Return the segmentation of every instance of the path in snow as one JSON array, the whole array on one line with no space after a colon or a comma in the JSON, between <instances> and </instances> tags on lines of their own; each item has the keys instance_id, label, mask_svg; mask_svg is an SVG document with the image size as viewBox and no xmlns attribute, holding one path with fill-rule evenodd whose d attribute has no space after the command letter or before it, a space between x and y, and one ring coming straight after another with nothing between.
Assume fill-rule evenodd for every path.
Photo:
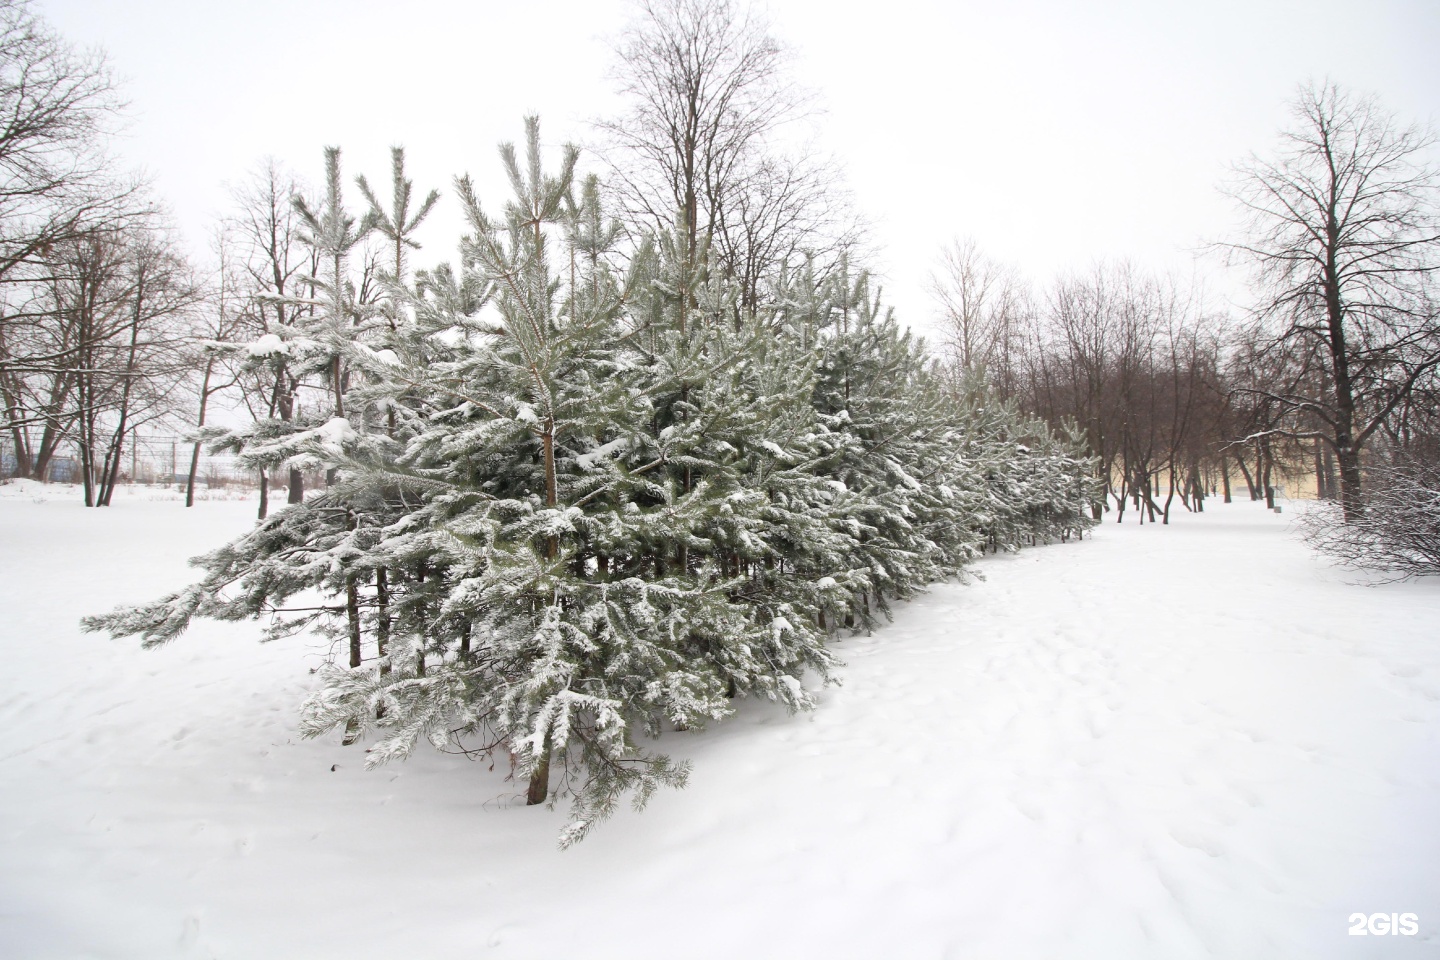
<instances>
[{"instance_id":1,"label":"path in snow","mask_svg":"<svg viewBox=\"0 0 1440 960\"><path fill-rule=\"evenodd\" d=\"M793 718L765 703L704 734L666 736L659 746L696 764L690 788L657 795L643 816L624 812L571 852L553 848L564 813L515 807L501 771L433 753L367 774L356 748L298 740L295 711L319 652L304 638L257 646L254 625L209 625L157 652L78 633L77 617L185 583L184 558L244 527L252 505L126 502L108 510L0 499L0 664L0 955L8 957L540 957L578 953L587 957L1408 957L1440 954L1440 584L1361 585L1310 557L1279 518L1247 502L1179 518L1171 528L1105 525L1092 540L983 561L984 582L938 586L881 631L841 642L844 687L825 691L818 711ZM1418 912L1420 936L1347 937L1349 913Z\"/></svg>"}]
</instances>

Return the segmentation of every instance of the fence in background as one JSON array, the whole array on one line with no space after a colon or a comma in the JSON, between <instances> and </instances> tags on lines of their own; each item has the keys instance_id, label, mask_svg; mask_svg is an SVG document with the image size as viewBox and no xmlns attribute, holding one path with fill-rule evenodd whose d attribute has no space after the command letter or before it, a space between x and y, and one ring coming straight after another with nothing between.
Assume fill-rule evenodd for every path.
<instances>
[{"instance_id":1,"label":"fence in background","mask_svg":"<svg viewBox=\"0 0 1440 960\"><path fill-rule=\"evenodd\" d=\"M159 434L139 434L127 442L122 454L120 469L121 482L154 485L183 485L188 477L193 445L179 436ZM256 470L241 467L232 455L209 455L202 449L196 476L197 488L220 488L232 486L258 487L258 474ZM56 483L78 483L82 480L80 461L71 450L62 450L62 454L50 460L45 476L34 479ZM17 463L13 440L0 437L0 480L17 476Z\"/></svg>"}]
</instances>

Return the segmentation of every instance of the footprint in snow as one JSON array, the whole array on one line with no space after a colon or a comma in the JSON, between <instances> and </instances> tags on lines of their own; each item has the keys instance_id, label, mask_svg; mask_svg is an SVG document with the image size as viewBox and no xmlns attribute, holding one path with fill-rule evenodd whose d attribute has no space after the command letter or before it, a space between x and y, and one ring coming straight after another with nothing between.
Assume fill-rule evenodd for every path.
<instances>
[{"instance_id":1,"label":"footprint in snow","mask_svg":"<svg viewBox=\"0 0 1440 960\"><path fill-rule=\"evenodd\" d=\"M1183 826L1170 829L1170 836L1181 845L1204 853L1213 858L1218 858L1225 855L1225 848L1219 841L1214 838Z\"/></svg>"},{"instance_id":2,"label":"footprint in snow","mask_svg":"<svg viewBox=\"0 0 1440 960\"><path fill-rule=\"evenodd\" d=\"M1231 781L1229 785L1231 792L1247 805L1252 808L1259 808L1262 804L1262 800L1256 791L1249 784Z\"/></svg>"},{"instance_id":3,"label":"footprint in snow","mask_svg":"<svg viewBox=\"0 0 1440 960\"><path fill-rule=\"evenodd\" d=\"M200 919L197 914L189 914L184 919L178 945L183 949L188 949L194 947L199 939Z\"/></svg>"}]
</instances>

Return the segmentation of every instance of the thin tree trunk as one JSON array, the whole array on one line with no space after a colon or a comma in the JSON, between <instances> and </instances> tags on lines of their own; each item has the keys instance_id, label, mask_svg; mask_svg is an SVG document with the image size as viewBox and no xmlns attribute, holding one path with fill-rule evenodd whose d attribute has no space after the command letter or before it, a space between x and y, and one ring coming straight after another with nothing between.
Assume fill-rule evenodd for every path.
<instances>
[{"instance_id":1,"label":"thin tree trunk","mask_svg":"<svg viewBox=\"0 0 1440 960\"><path fill-rule=\"evenodd\" d=\"M1258 486L1258 477L1252 478L1252 475L1248 468L1242 455L1237 453L1235 458L1247 486L1247 490L1250 500L1253 501L1260 499L1260 492ZM1256 467L1256 471L1258 475L1260 464L1257 458Z\"/></svg>"},{"instance_id":2,"label":"thin tree trunk","mask_svg":"<svg viewBox=\"0 0 1440 960\"><path fill-rule=\"evenodd\" d=\"M207 358L202 380L202 384L197 421L197 429L204 428L209 392L209 386L213 371L214 358ZM201 441L197 439L193 444L191 460L187 479L185 507L192 507L194 502L194 490L201 447Z\"/></svg>"},{"instance_id":3,"label":"thin tree trunk","mask_svg":"<svg viewBox=\"0 0 1440 960\"><path fill-rule=\"evenodd\" d=\"M377 621L376 625L377 651L380 664L380 673L382 677L391 673L391 667L388 659L391 624L389 608L389 599L388 578L386 568L380 566L375 573L375 580L377 607ZM378 719L386 716L383 701L377 708L376 715Z\"/></svg>"},{"instance_id":4,"label":"thin tree trunk","mask_svg":"<svg viewBox=\"0 0 1440 960\"><path fill-rule=\"evenodd\" d=\"M1168 474L1168 492L1162 514L1163 518L1162 525L1168 525L1169 521L1171 507L1176 493L1175 470L1175 465L1172 461L1167 472Z\"/></svg>"},{"instance_id":5,"label":"thin tree trunk","mask_svg":"<svg viewBox=\"0 0 1440 960\"><path fill-rule=\"evenodd\" d=\"M1327 256L1323 289L1327 309L1328 345L1332 367L1332 386L1335 398L1334 419L1336 458L1339 466L1339 489L1345 523L1349 523L1359 518L1363 511L1361 484L1360 445L1361 439L1356 437L1355 419L1356 409L1354 386L1349 368L1351 359L1348 349L1345 321L1345 312L1340 291L1339 269L1335 259L1338 228L1332 216L1331 222L1327 224Z\"/></svg>"},{"instance_id":6,"label":"thin tree trunk","mask_svg":"<svg viewBox=\"0 0 1440 960\"><path fill-rule=\"evenodd\" d=\"M362 652L358 594L358 582L352 577L347 583L346 590L346 605L349 639L349 666L353 668L361 667L362 660Z\"/></svg>"},{"instance_id":7,"label":"thin tree trunk","mask_svg":"<svg viewBox=\"0 0 1440 960\"><path fill-rule=\"evenodd\" d=\"M89 413L85 412L79 419L80 427L79 450L81 462L84 506L89 508L94 506L93 471L93 423L88 422Z\"/></svg>"},{"instance_id":8,"label":"thin tree trunk","mask_svg":"<svg viewBox=\"0 0 1440 960\"><path fill-rule=\"evenodd\" d=\"M375 580L377 607L377 621L376 625L377 649L381 664L380 671L382 676L390 673L391 668L386 658L388 654L391 626L389 603L388 575L385 567L379 567L375 572Z\"/></svg>"},{"instance_id":9,"label":"thin tree trunk","mask_svg":"<svg viewBox=\"0 0 1440 960\"><path fill-rule=\"evenodd\" d=\"M97 506L103 507L111 505L111 496L119 475L119 466L123 445L123 420L121 428L113 435L101 461L97 494Z\"/></svg>"},{"instance_id":10,"label":"thin tree trunk","mask_svg":"<svg viewBox=\"0 0 1440 960\"><path fill-rule=\"evenodd\" d=\"M346 593L346 607L349 635L349 664L351 668L361 667L362 659L361 633L358 596L358 579L352 575L347 578ZM358 528L358 521L355 512L351 509L347 515L346 530L353 532Z\"/></svg>"},{"instance_id":11,"label":"thin tree trunk","mask_svg":"<svg viewBox=\"0 0 1440 960\"><path fill-rule=\"evenodd\" d=\"M121 393L119 419L112 450L107 453L107 475L103 478L99 505L109 507L114 487L118 479L120 461L129 412L129 404L135 372L135 363L138 350L138 331L145 294L144 272L143 268L134 294L135 304L132 316L125 375Z\"/></svg>"},{"instance_id":12,"label":"thin tree trunk","mask_svg":"<svg viewBox=\"0 0 1440 960\"><path fill-rule=\"evenodd\" d=\"M362 640L359 609L358 584L356 577L352 574L346 581L346 606L349 646L349 666L354 670L362 665ZM345 734L342 740L343 745L353 744L358 739L360 730L358 721L353 717L347 721ZM346 529L352 531L356 529L356 517L352 510L347 517Z\"/></svg>"},{"instance_id":13,"label":"thin tree trunk","mask_svg":"<svg viewBox=\"0 0 1440 960\"><path fill-rule=\"evenodd\" d=\"M282 421L288 423L295 418L294 384L289 382L287 370L282 367L276 374L276 382L272 401L272 405ZM292 466L289 470L287 497L287 504L298 504L304 501L304 483L302 471Z\"/></svg>"},{"instance_id":14,"label":"thin tree trunk","mask_svg":"<svg viewBox=\"0 0 1440 960\"><path fill-rule=\"evenodd\" d=\"M1274 495L1274 489L1271 482L1272 478L1272 460L1268 446L1258 451L1263 465L1261 481L1267 508L1273 510L1275 506Z\"/></svg>"},{"instance_id":15,"label":"thin tree trunk","mask_svg":"<svg viewBox=\"0 0 1440 960\"><path fill-rule=\"evenodd\" d=\"M417 590L420 594L420 598L417 603L417 611L420 628L419 635L421 647L416 651L416 676L425 677L426 669L424 645L428 629L428 609L423 597L423 589L428 571L428 562L421 560L417 569Z\"/></svg>"},{"instance_id":16,"label":"thin tree trunk","mask_svg":"<svg viewBox=\"0 0 1440 960\"><path fill-rule=\"evenodd\" d=\"M558 503L558 495L554 449L554 431L553 424L547 422L546 428L542 437L547 506L553 509ZM553 560L558 554L558 539L552 535L546 538L546 559Z\"/></svg>"},{"instance_id":17,"label":"thin tree trunk","mask_svg":"<svg viewBox=\"0 0 1440 960\"><path fill-rule=\"evenodd\" d=\"M543 742L539 759L530 779L527 794L527 805L534 805L544 803L548 795L548 789L551 747L551 736L547 734Z\"/></svg>"}]
</instances>

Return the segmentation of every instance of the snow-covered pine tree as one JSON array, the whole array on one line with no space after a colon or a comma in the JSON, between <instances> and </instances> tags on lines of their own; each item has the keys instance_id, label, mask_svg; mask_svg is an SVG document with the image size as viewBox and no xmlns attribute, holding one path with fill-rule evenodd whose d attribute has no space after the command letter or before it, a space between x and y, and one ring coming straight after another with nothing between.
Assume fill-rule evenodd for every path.
<instances>
[{"instance_id":1,"label":"snow-covered pine tree","mask_svg":"<svg viewBox=\"0 0 1440 960\"><path fill-rule=\"evenodd\" d=\"M1080 428L1070 423L1058 434L1044 420L1024 414L1014 402L1003 402L995 397L983 376L973 371L947 385L955 415L965 426L957 474L948 483L968 491L975 501L972 524L982 550L994 552L1077 538L1096 524L1091 508L1103 492L1103 486L1095 477L1095 458L1088 454Z\"/></svg>"},{"instance_id":2,"label":"snow-covered pine tree","mask_svg":"<svg viewBox=\"0 0 1440 960\"><path fill-rule=\"evenodd\" d=\"M249 198L250 240L268 262L251 271L271 287L257 297L256 310L263 332L251 343L231 346L230 352L240 357L250 373L274 384L267 416L241 428L206 432L213 452L234 451L248 464L266 472L283 464L290 468L290 504L303 501L303 468L316 465L302 454L318 429L344 433L350 423L326 425L329 420L345 417L344 351L357 338L354 328L361 318L348 272L348 254L370 228L368 218L358 223L344 211L341 196L340 154L338 148L326 148L326 198L318 214L298 191L284 195L275 171L269 170L261 195ZM309 252L308 276L289 263L291 231Z\"/></svg>"},{"instance_id":3,"label":"snow-covered pine tree","mask_svg":"<svg viewBox=\"0 0 1440 960\"><path fill-rule=\"evenodd\" d=\"M407 281L408 256L407 251L420 249L420 244L414 238L414 233L428 216L440 198L439 190L431 190L420 203L417 209L412 209L414 184L405 174L405 155L403 147L395 146L392 150L391 205L388 211L384 209L366 178L362 175L356 178L356 182L370 208L367 217L371 229L382 236L388 244L389 267L388 280L402 288ZM393 315L399 307L394 297L386 299L391 329L396 329L398 319Z\"/></svg>"},{"instance_id":4,"label":"snow-covered pine tree","mask_svg":"<svg viewBox=\"0 0 1440 960\"><path fill-rule=\"evenodd\" d=\"M1078 515L1091 489L1075 476L1089 461L1042 425L992 398L983 381L976 380L964 391L955 391L916 337L900 327L863 271L852 275L843 260L838 270L820 282L804 267L784 278L775 299L779 328L817 347L819 374L811 397L818 415L848 440L831 473L834 482L859 495L851 522L856 560L844 623L871 626L874 612L887 610L890 599L906 598L933 581L958 574L988 541L1016 550L1022 543L1063 538L1088 526Z\"/></svg>"},{"instance_id":5,"label":"snow-covered pine tree","mask_svg":"<svg viewBox=\"0 0 1440 960\"><path fill-rule=\"evenodd\" d=\"M703 241L692 248L682 221L661 237L642 264L648 282L635 293L639 371L652 412L646 429L633 441L632 456L664 466L627 492L642 524L631 528L623 549L629 560L724 601L712 618L690 621L685 632L692 658L708 665L729 695L761 695L800 710L813 703L803 684L807 670L824 679L834 663L817 628L817 583L831 570L784 568L790 542L837 559L833 536L791 505L833 499L833 494L813 469L814 413L805 401L814 359L739 308L740 290L715 270Z\"/></svg>"},{"instance_id":6,"label":"snow-covered pine tree","mask_svg":"<svg viewBox=\"0 0 1440 960\"><path fill-rule=\"evenodd\" d=\"M327 470L327 489L322 496L296 501L272 524L262 525L248 546L211 571L222 582L233 575L268 584L261 605L278 606L297 589L341 587L344 619L338 624L319 617L346 652L349 668L358 669L364 664L367 611L379 607L374 630L382 653L388 639L388 587L384 566L369 562L366 550L376 540L373 529L389 521L383 493L357 483L335 488L338 465L345 462L382 462L394 452L393 443L383 434L372 435L376 408L362 397L363 388L386 374L388 357L365 342L385 330L370 306L359 302L349 268L349 257L372 227L373 215L357 219L344 210L339 149L330 147L325 153L326 189L323 203L316 210L299 195L292 198L302 240L310 249L315 272L304 280L312 295L285 297L287 323L272 324L268 332L242 350L253 364L273 366L277 384L291 383L292 402L299 385L314 384L308 414L264 420L218 436L216 449L235 449L243 463L263 469L285 466L294 474L311 467ZM293 548L312 552L326 559L327 567L276 569L271 551ZM349 740L358 735L358 726L351 724Z\"/></svg>"},{"instance_id":7,"label":"snow-covered pine tree","mask_svg":"<svg viewBox=\"0 0 1440 960\"><path fill-rule=\"evenodd\" d=\"M371 229L385 239L389 248L389 271L380 278L389 290L378 306L389 331L381 327L373 345L355 343L351 347L364 356L359 365L367 373L358 392L362 401L368 401L384 411L386 436L396 440L398 432L397 410L406 404L410 391L402 390L397 394L390 379L391 368L399 363L395 350L401 325L409 322L410 316L405 313L406 285L409 281L407 251L421 249L413 234L430 213L440 198L439 190L431 190L416 208L412 209L414 184L405 174L404 147L396 146L392 148L391 205L388 211L383 208L363 174L355 180L370 208L367 217ZM390 582L393 573L389 566L379 562L373 572L376 650L382 675L391 671L389 656L393 623ZM424 669L424 645L413 653L422 674ZM402 577L421 573L419 568L413 571L396 571ZM366 384L380 384L380 390L366 391Z\"/></svg>"},{"instance_id":8,"label":"snow-covered pine tree","mask_svg":"<svg viewBox=\"0 0 1440 960\"><path fill-rule=\"evenodd\" d=\"M886 610L890 599L906 597L936 579L956 573L970 555L963 527L945 510L940 486L921 484L913 475L943 462L943 413L927 377L921 346L882 307L863 272L852 276L844 262L829 278L817 279L808 264L783 278L777 288L774 324L783 336L808 345L815 355L817 374L807 399L819 421L827 426L827 445L833 453L820 472L832 487L843 494L843 512L832 521L848 540L843 604L831 626L871 627L876 613Z\"/></svg>"},{"instance_id":9,"label":"snow-covered pine tree","mask_svg":"<svg viewBox=\"0 0 1440 960\"><path fill-rule=\"evenodd\" d=\"M374 705L387 707L375 725L385 734L372 759L404 755L423 733L444 738L452 726L512 752L532 803L545 801L552 788L576 801L567 841L580 836L630 790L640 804L657 785L682 782L686 771L635 747L635 734L668 722L692 727L730 711L721 682L691 664L684 623L722 618L723 591L710 583L697 588L670 571L634 562L634 534L684 514L670 503L641 505L628 493L664 463L636 464L633 441L652 410L619 317L626 290L616 279L603 258L614 230L568 232L583 243L572 258L551 256L575 160L571 150L553 178L541 171L538 125L530 120L523 170L511 148L501 151L517 197L499 220L487 216L465 180L459 191L472 231L463 244L460 274L444 269L425 276L414 299L416 328L397 358L410 374L395 379L424 393L426 409L398 464L416 489L430 485L394 552L429 563L427 645L436 655L424 676L329 674L335 685L310 701L306 720L314 730L375 716ZM587 189L576 213L596 223L598 195Z\"/></svg>"}]
</instances>

